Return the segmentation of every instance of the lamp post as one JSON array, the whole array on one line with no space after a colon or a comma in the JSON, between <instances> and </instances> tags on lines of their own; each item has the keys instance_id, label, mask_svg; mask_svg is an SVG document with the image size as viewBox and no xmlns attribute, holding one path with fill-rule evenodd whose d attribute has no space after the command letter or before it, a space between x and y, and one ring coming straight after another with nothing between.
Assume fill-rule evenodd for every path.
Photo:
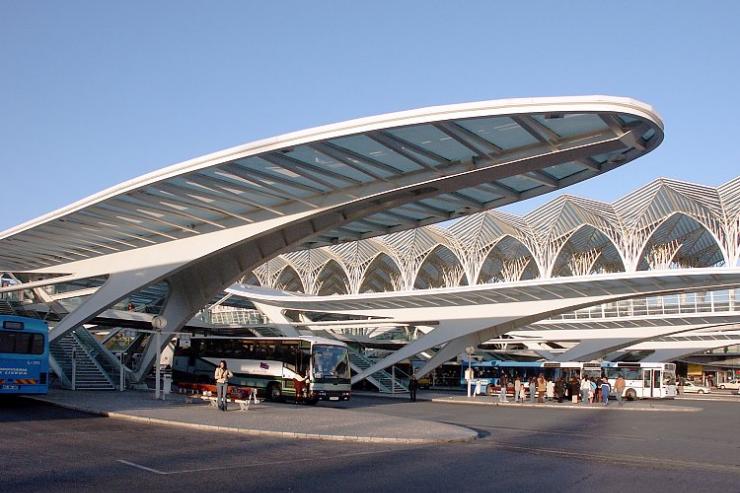
<instances>
[{"instance_id":1,"label":"lamp post","mask_svg":"<svg viewBox=\"0 0 740 493\"><path fill-rule=\"evenodd\" d=\"M467 388L467 397L470 398L471 396L471 387L473 375L471 364L472 355L475 351L475 346L469 346L464 349L468 357L468 368L466 372Z\"/></svg>"},{"instance_id":2,"label":"lamp post","mask_svg":"<svg viewBox=\"0 0 740 493\"><path fill-rule=\"evenodd\" d=\"M161 381L160 383L161 371L160 365L161 357L161 330L165 328L167 324L167 320L163 317L159 316L153 316L151 323L154 330L155 328L155 340L157 353L155 363L155 399L160 399L161 393Z\"/></svg>"}]
</instances>

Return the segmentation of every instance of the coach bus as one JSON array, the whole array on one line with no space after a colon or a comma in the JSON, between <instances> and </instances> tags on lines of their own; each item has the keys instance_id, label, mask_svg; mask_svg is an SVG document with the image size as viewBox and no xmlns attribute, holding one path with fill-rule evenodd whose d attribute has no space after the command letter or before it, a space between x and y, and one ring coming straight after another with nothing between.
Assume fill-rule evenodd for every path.
<instances>
[{"instance_id":1,"label":"coach bus","mask_svg":"<svg viewBox=\"0 0 740 493\"><path fill-rule=\"evenodd\" d=\"M179 337L173 360L173 382L180 388L198 391L215 391L214 375L215 369L221 360L225 360L229 369L235 375L229 381L230 394L248 388L257 389L258 394L274 401L289 399L308 404L314 404L321 400L338 401L351 399L351 376L347 345L341 342L312 336L267 338L261 337Z\"/></svg>"},{"instance_id":2,"label":"coach bus","mask_svg":"<svg viewBox=\"0 0 740 493\"><path fill-rule=\"evenodd\" d=\"M37 319L6 315L0 315L0 394L48 394L49 366L49 350L48 327L46 323Z\"/></svg>"},{"instance_id":3,"label":"coach bus","mask_svg":"<svg viewBox=\"0 0 740 493\"><path fill-rule=\"evenodd\" d=\"M625 381L624 397L630 400L641 398L673 398L677 395L676 382L676 365L672 363L642 362L603 362L602 367L613 389L617 377L622 376Z\"/></svg>"}]
</instances>

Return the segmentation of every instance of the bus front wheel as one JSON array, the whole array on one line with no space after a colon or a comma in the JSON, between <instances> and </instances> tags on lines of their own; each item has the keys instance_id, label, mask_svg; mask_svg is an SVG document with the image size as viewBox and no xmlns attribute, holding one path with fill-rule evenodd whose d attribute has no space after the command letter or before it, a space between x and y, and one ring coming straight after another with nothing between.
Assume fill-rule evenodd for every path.
<instances>
[{"instance_id":1,"label":"bus front wheel","mask_svg":"<svg viewBox=\"0 0 740 493\"><path fill-rule=\"evenodd\" d=\"M636 400L637 396L635 390L633 389L628 389L625 395L627 399L627 400L631 401Z\"/></svg>"},{"instance_id":2,"label":"bus front wheel","mask_svg":"<svg viewBox=\"0 0 740 493\"><path fill-rule=\"evenodd\" d=\"M281 401L283 396L282 391L279 384L275 383L271 383L268 387L267 392L268 398L272 401Z\"/></svg>"}]
</instances>

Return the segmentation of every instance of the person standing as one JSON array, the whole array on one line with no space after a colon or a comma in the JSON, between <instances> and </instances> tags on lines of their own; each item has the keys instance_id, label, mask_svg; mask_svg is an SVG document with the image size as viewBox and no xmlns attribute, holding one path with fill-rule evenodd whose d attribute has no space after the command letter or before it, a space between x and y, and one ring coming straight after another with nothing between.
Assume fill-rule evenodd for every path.
<instances>
[{"instance_id":1,"label":"person standing","mask_svg":"<svg viewBox=\"0 0 740 493\"><path fill-rule=\"evenodd\" d=\"M524 384L522 381L520 388L520 402L523 403L525 402L526 394L526 389Z\"/></svg>"},{"instance_id":2,"label":"person standing","mask_svg":"<svg viewBox=\"0 0 740 493\"><path fill-rule=\"evenodd\" d=\"M552 380L548 380L546 384L546 399L549 401L553 401L555 397L555 382Z\"/></svg>"},{"instance_id":3,"label":"person standing","mask_svg":"<svg viewBox=\"0 0 740 493\"><path fill-rule=\"evenodd\" d=\"M533 404L535 403L536 393L536 388L537 380L534 376L529 379L529 389L530 403Z\"/></svg>"},{"instance_id":4,"label":"person standing","mask_svg":"<svg viewBox=\"0 0 740 493\"><path fill-rule=\"evenodd\" d=\"M538 403L544 403L544 397L546 390L546 380L543 374L541 372L537 379L537 383L536 385L537 389Z\"/></svg>"},{"instance_id":5,"label":"person standing","mask_svg":"<svg viewBox=\"0 0 740 493\"><path fill-rule=\"evenodd\" d=\"M562 403L564 399L566 390L566 383L564 377L560 377L556 383L555 393L558 401L558 403Z\"/></svg>"},{"instance_id":6,"label":"person standing","mask_svg":"<svg viewBox=\"0 0 740 493\"><path fill-rule=\"evenodd\" d=\"M418 385L418 381L417 377L415 373L413 373L410 378L409 384L410 400L412 402L416 402Z\"/></svg>"},{"instance_id":7,"label":"person standing","mask_svg":"<svg viewBox=\"0 0 740 493\"><path fill-rule=\"evenodd\" d=\"M569 387L569 392L571 399L572 403L576 404L578 403L579 387L579 382L576 376L574 375L570 378Z\"/></svg>"},{"instance_id":8,"label":"person standing","mask_svg":"<svg viewBox=\"0 0 740 493\"><path fill-rule=\"evenodd\" d=\"M584 375L581 380L580 383L581 403L585 403L589 402L589 392L591 388L589 379Z\"/></svg>"},{"instance_id":9,"label":"person standing","mask_svg":"<svg viewBox=\"0 0 740 493\"><path fill-rule=\"evenodd\" d=\"M227 403L228 381L233 376L232 372L228 370L226 360L221 360L215 371L214 377L216 382L217 392L217 400L218 408L223 411L227 411Z\"/></svg>"},{"instance_id":10,"label":"person standing","mask_svg":"<svg viewBox=\"0 0 740 493\"><path fill-rule=\"evenodd\" d=\"M615 382L615 393L618 404L621 406L623 405L623 393L626 385L625 380L621 373L620 373L617 378Z\"/></svg>"},{"instance_id":11,"label":"person standing","mask_svg":"<svg viewBox=\"0 0 740 493\"><path fill-rule=\"evenodd\" d=\"M500 385L500 389L499 400L500 403L506 403L507 401L507 392L508 380L506 374L502 374L499 381Z\"/></svg>"},{"instance_id":12,"label":"person standing","mask_svg":"<svg viewBox=\"0 0 740 493\"><path fill-rule=\"evenodd\" d=\"M517 373L515 378L514 385L514 394L515 402L519 402L520 394L522 383L520 378Z\"/></svg>"},{"instance_id":13,"label":"person standing","mask_svg":"<svg viewBox=\"0 0 740 493\"><path fill-rule=\"evenodd\" d=\"M589 395L589 403L593 405L596 396L597 386L593 376L589 380L589 388L590 386Z\"/></svg>"},{"instance_id":14,"label":"person standing","mask_svg":"<svg viewBox=\"0 0 740 493\"><path fill-rule=\"evenodd\" d=\"M600 386L601 390L601 394L604 406L608 406L609 395L611 388L611 387L606 377L602 377Z\"/></svg>"}]
</instances>

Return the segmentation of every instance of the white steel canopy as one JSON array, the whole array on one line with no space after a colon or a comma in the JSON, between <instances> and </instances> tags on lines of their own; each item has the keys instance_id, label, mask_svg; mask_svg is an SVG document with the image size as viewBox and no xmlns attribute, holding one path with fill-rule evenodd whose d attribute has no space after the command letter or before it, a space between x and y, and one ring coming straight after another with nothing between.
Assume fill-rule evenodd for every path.
<instances>
[{"instance_id":1,"label":"white steel canopy","mask_svg":"<svg viewBox=\"0 0 740 493\"><path fill-rule=\"evenodd\" d=\"M0 271L32 271L274 219L302 211L355 202L375 196L385 205L372 207L365 218L349 215L353 220L322 230L294 246L301 248L337 243L393 232L496 207L564 187L613 169L654 149L663 139L663 123L650 106L628 98L592 96L553 98L516 99L433 107L360 119L266 139L174 165L124 183L0 234ZM402 190L404 194L386 195L389 190Z\"/></svg>"}]
</instances>

